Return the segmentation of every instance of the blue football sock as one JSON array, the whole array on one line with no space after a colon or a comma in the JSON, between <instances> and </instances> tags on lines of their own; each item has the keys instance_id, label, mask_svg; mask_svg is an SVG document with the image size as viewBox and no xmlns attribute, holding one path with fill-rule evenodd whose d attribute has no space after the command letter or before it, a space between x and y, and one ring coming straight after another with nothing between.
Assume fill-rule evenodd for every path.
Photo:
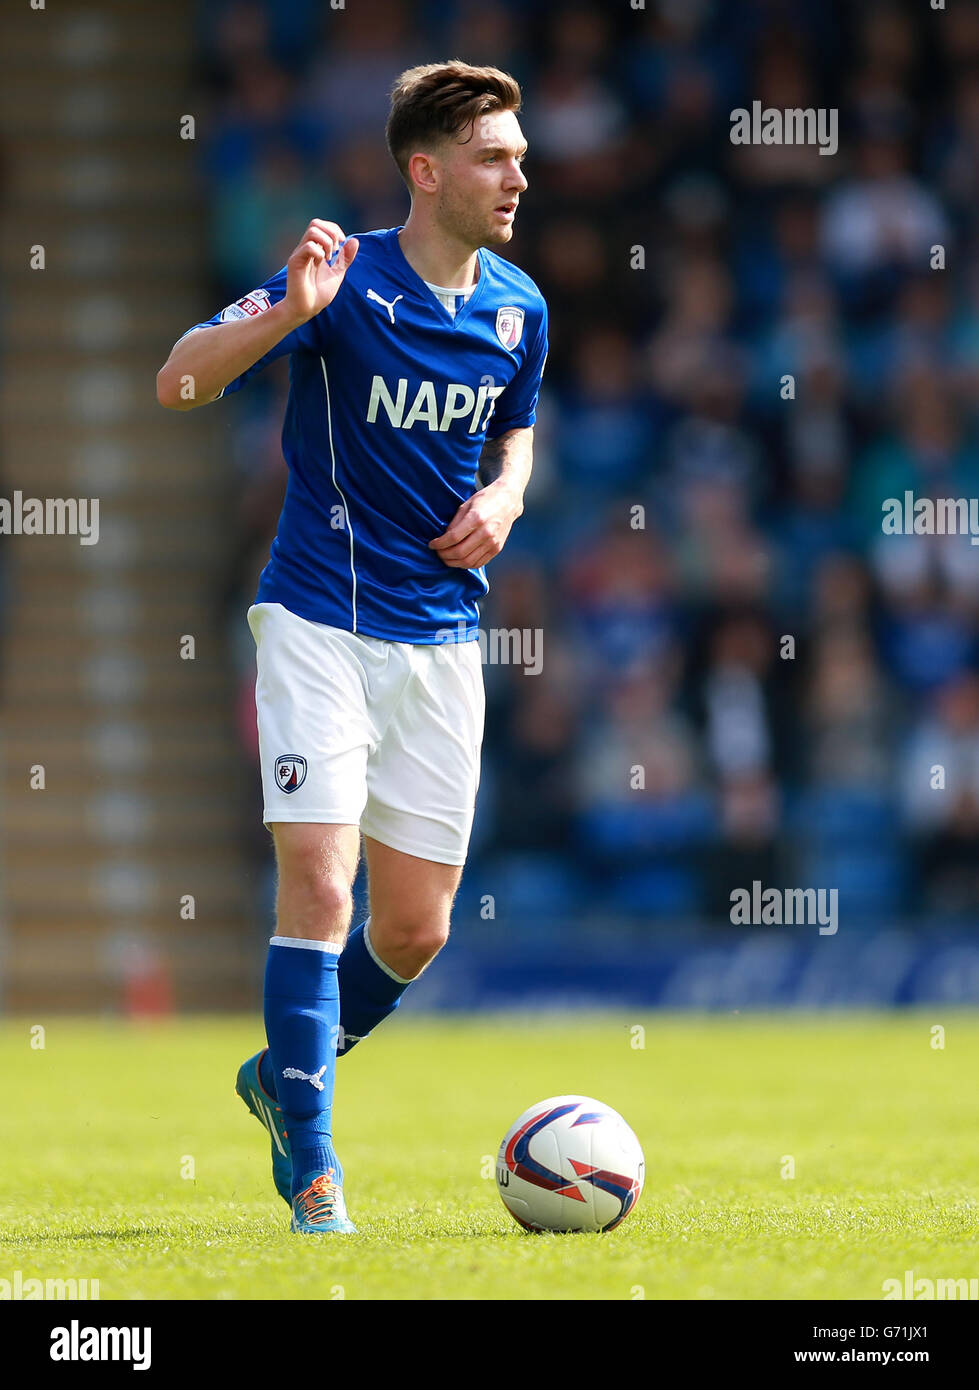
<instances>
[{"instance_id":1,"label":"blue football sock","mask_svg":"<svg viewBox=\"0 0 979 1390\"><path fill-rule=\"evenodd\" d=\"M338 972L340 991L340 1029L337 1056L344 1055L397 1007L401 997L411 981L400 977L377 957L369 938L369 919L350 934L339 960Z\"/></svg>"},{"instance_id":2,"label":"blue football sock","mask_svg":"<svg viewBox=\"0 0 979 1390\"><path fill-rule=\"evenodd\" d=\"M342 1056L364 1037L397 1007L403 993L411 981L403 979L378 962L369 945L369 920L352 932L339 959L338 972L341 1000L340 1026L337 1055ZM271 1058L271 1052L267 1050L261 1057L258 1066L259 1079L267 1094L274 1100L279 1099Z\"/></svg>"},{"instance_id":3,"label":"blue football sock","mask_svg":"<svg viewBox=\"0 0 979 1390\"><path fill-rule=\"evenodd\" d=\"M332 1144L332 1109L340 1009L337 968L339 948L334 944L275 935L270 942L265 979L265 1021L277 1098L282 1107L293 1159L293 1197L304 1188L307 1178L334 1170L335 1180L342 1183L343 1173Z\"/></svg>"}]
</instances>

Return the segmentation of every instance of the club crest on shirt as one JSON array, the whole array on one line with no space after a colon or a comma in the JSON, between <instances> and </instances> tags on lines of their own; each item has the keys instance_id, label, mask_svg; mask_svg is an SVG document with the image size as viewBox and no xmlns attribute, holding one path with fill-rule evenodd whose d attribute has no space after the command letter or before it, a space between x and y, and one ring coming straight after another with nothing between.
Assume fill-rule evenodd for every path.
<instances>
[{"instance_id":1,"label":"club crest on shirt","mask_svg":"<svg viewBox=\"0 0 979 1390\"><path fill-rule=\"evenodd\" d=\"M305 758L299 755L291 754L278 756L275 763L275 774L276 782L281 791L288 793L295 792L304 782L307 771L307 763Z\"/></svg>"},{"instance_id":2,"label":"club crest on shirt","mask_svg":"<svg viewBox=\"0 0 979 1390\"><path fill-rule=\"evenodd\" d=\"M221 314L221 321L227 321L255 316L272 307L269 292L263 288L259 288L242 297L239 301L226 307Z\"/></svg>"},{"instance_id":3,"label":"club crest on shirt","mask_svg":"<svg viewBox=\"0 0 979 1390\"><path fill-rule=\"evenodd\" d=\"M496 320L496 333L503 346L512 352L519 343L522 336L525 314L522 309L510 306L498 309Z\"/></svg>"}]
</instances>

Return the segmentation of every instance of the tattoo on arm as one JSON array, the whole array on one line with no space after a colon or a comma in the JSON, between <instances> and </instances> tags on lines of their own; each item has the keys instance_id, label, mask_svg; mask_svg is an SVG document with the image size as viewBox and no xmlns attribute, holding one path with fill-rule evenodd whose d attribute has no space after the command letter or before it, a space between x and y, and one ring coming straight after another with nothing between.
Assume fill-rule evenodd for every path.
<instances>
[{"instance_id":1,"label":"tattoo on arm","mask_svg":"<svg viewBox=\"0 0 979 1390\"><path fill-rule=\"evenodd\" d=\"M486 486L498 480L505 474L514 473L515 482L519 477L521 492L529 477L532 455L533 429L527 428L512 431L484 443L480 456L478 474L480 482Z\"/></svg>"},{"instance_id":2,"label":"tattoo on arm","mask_svg":"<svg viewBox=\"0 0 979 1390\"><path fill-rule=\"evenodd\" d=\"M496 481L501 475L507 452L507 441L504 436L496 439L486 441L481 451L479 463L479 478L484 486Z\"/></svg>"}]
</instances>

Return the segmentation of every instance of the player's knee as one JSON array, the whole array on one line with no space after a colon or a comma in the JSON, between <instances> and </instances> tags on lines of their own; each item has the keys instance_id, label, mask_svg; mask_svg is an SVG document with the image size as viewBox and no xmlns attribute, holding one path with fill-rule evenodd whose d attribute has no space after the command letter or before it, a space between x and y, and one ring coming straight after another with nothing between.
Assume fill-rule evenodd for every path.
<instances>
[{"instance_id":1,"label":"player's knee","mask_svg":"<svg viewBox=\"0 0 979 1390\"><path fill-rule=\"evenodd\" d=\"M441 950L448 940L449 930L448 923L442 924L429 924L425 929L418 932L414 939L415 948L427 961L433 959Z\"/></svg>"},{"instance_id":2,"label":"player's knee","mask_svg":"<svg viewBox=\"0 0 979 1390\"><path fill-rule=\"evenodd\" d=\"M307 927L319 924L328 929L348 926L352 912L353 902L350 884L343 877L300 866L284 874L280 872L279 891L279 912L280 918L286 913Z\"/></svg>"},{"instance_id":3,"label":"player's knee","mask_svg":"<svg viewBox=\"0 0 979 1390\"><path fill-rule=\"evenodd\" d=\"M385 931L385 943L389 953L399 961L401 968L398 972L410 977L418 973L436 956L446 943L449 933L449 923L430 919L413 920L409 917L390 924Z\"/></svg>"}]
</instances>

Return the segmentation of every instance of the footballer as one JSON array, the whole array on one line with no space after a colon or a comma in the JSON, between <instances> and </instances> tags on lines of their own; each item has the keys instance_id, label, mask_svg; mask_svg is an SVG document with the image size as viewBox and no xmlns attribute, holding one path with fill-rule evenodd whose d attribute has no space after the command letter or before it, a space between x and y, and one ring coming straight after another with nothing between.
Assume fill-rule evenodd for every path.
<instances>
[{"instance_id":1,"label":"footballer","mask_svg":"<svg viewBox=\"0 0 979 1390\"><path fill-rule=\"evenodd\" d=\"M411 194L405 225L348 236L334 221L313 219L283 270L178 340L158 376L157 397L164 407L185 410L235 392L270 361L289 354L290 384L282 441L289 477L277 533L247 619L257 647L256 704L266 826L273 835L278 875L275 934L269 944L264 990L267 1047L242 1064L235 1089L271 1136L273 1178L298 1233L352 1232L331 1122L336 1060L380 1024L445 943L474 815L484 714L477 605L488 589L485 568L506 543L530 476L536 404L548 348L547 307L534 281L494 251L508 244L525 179L520 88L508 73L455 61L411 68L395 80L386 130L388 147ZM351 932L352 892L362 839L368 872L369 916Z\"/></svg>"}]
</instances>

